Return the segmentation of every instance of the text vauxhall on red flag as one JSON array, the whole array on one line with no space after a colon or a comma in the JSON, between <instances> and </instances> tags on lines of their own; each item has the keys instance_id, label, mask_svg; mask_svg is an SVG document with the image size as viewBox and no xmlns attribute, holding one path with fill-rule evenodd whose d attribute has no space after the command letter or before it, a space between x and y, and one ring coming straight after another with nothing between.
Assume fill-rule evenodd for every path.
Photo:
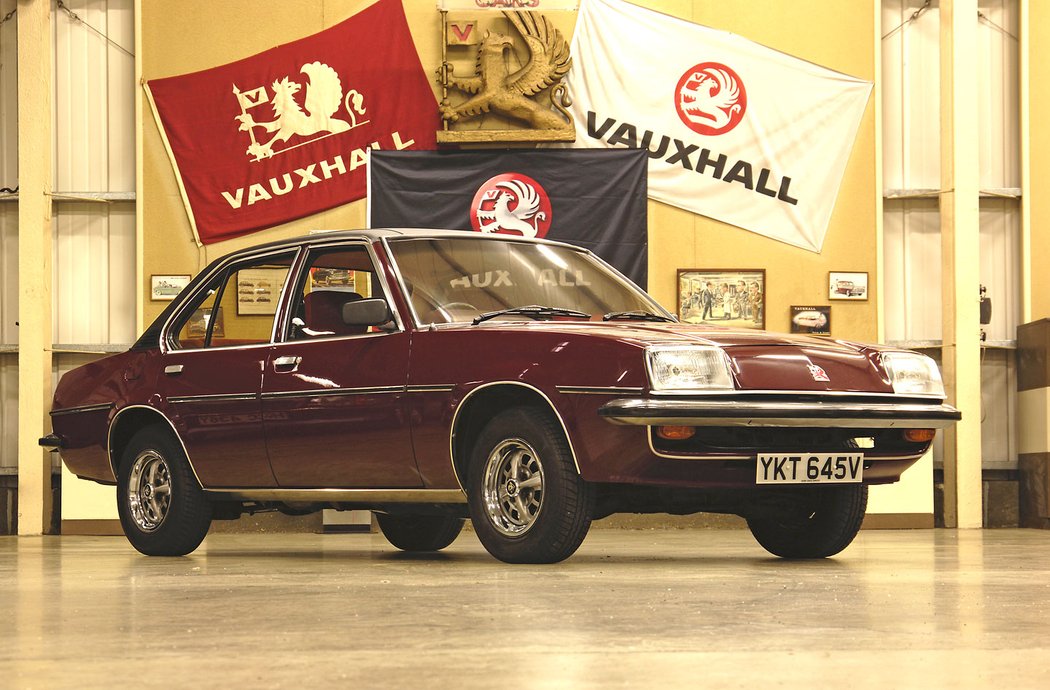
<instances>
[{"instance_id":1,"label":"text vauxhall on red flag","mask_svg":"<svg viewBox=\"0 0 1050 690\"><path fill-rule=\"evenodd\" d=\"M363 198L366 193L367 149L434 149L438 118L435 98L414 46L400 0L382 0L325 31L225 65L185 75L148 80L146 90L166 143L197 240L204 245L242 235Z\"/></svg>"}]
</instances>

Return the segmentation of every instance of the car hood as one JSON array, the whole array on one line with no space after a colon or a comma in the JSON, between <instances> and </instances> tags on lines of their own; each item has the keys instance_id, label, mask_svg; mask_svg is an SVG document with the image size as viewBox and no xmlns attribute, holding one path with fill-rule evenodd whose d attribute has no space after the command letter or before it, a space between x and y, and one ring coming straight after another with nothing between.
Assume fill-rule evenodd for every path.
<instances>
[{"instance_id":1,"label":"car hood","mask_svg":"<svg viewBox=\"0 0 1050 690\"><path fill-rule=\"evenodd\" d=\"M683 344L711 345L723 348L732 362L737 388L745 390L770 390L826 392L835 391L893 394L893 388L878 363L878 347L811 336L784 334L755 330L675 323L550 321L532 323L489 322L488 328L514 330L523 329L615 340L639 347L660 344Z\"/></svg>"},{"instance_id":2,"label":"car hood","mask_svg":"<svg viewBox=\"0 0 1050 690\"><path fill-rule=\"evenodd\" d=\"M663 344L693 344L714 345L727 348L742 346L783 345L820 348L848 352L859 352L864 346L819 337L778 333L761 330L678 323L613 321L606 322L558 320L554 321L521 322L489 321L481 325L466 328L483 328L517 330L523 329L584 335L634 342L640 345Z\"/></svg>"}]
</instances>

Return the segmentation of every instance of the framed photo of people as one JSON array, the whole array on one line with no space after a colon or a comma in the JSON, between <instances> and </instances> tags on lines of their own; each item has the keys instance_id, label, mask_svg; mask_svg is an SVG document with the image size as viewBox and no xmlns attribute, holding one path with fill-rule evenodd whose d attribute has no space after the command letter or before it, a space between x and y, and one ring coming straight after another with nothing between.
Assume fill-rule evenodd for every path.
<instances>
[{"instance_id":1,"label":"framed photo of people","mask_svg":"<svg viewBox=\"0 0 1050 690\"><path fill-rule=\"evenodd\" d=\"M764 269L679 269L677 287L678 316L685 323L706 323L736 327L765 329L765 300L766 286Z\"/></svg>"}]
</instances>

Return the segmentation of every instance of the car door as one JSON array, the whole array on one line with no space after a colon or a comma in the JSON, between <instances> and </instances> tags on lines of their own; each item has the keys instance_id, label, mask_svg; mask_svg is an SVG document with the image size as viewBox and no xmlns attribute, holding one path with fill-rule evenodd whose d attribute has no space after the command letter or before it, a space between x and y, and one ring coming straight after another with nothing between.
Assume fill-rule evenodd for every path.
<instances>
[{"instance_id":1,"label":"car door","mask_svg":"<svg viewBox=\"0 0 1050 690\"><path fill-rule=\"evenodd\" d=\"M269 358L279 297L297 252L287 250L262 254L222 267L175 316L165 335L165 345L157 387L170 418L179 432L194 471L205 488L248 488L276 486L276 479L271 471L263 435L261 407L259 397L263 370Z\"/></svg>"},{"instance_id":2,"label":"car door","mask_svg":"<svg viewBox=\"0 0 1050 690\"><path fill-rule=\"evenodd\" d=\"M273 347L263 373L261 400L269 461L280 488L414 488L423 486L414 459L409 424L405 414L405 391L409 354L409 338L397 317L387 326L369 328L345 325L342 319L342 305L359 299L382 298L390 305L389 292L376 271L376 260L368 243L360 242L316 247L309 252L292 291L293 300L280 341Z\"/></svg>"}]
</instances>

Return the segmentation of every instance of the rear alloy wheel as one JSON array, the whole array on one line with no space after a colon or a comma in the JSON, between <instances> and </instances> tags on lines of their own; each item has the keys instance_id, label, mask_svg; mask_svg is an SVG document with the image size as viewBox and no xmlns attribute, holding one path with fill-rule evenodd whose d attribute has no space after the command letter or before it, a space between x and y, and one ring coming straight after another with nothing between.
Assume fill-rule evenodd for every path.
<instances>
[{"instance_id":1,"label":"rear alloy wheel","mask_svg":"<svg viewBox=\"0 0 1050 690\"><path fill-rule=\"evenodd\" d=\"M122 455L118 473L117 495L119 516L125 534L133 546L143 554L157 556L182 556L195 550L203 540L211 524L212 506L205 497L179 444L169 433L155 427L139 430L129 442Z\"/></svg>"},{"instance_id":2,"label":"rear alloy wheel","mask_svg":"<svg viewBox=\"0 0 1050 690\"><path fill-rule=\"evenodd\" d=\"M799 487L795 492L793 504L782 509L781 514L775 516L767 514L746 519L754 537L770 553L787 559L813 559L829 557L842 551L853 541L862 524L866 509L868 489L864 484L841 484L833 485Z\"/></svg>"},{"instance_id":3,"label":"rear alloy wheel","mask_svg":"<svg viewBox=\"0 0 1050 690\"><path fill-rule=\"evenodd\" d=\"M445 516L409 515L394 515L383 513L375 513L377 522L384 535L392 545L406 552L432 552L441 550L450 545L460 533L464 524L464 519Z\"/></svg>"},{"instance_id":4,"label":"rear alloy wheel","mask_svg":"<svg viewBox=\"0 0 1050 690\"><path fill-rule=\"evenodd\" d=\"M576 551L589 530L594 501L592 488L580 478L562 430L549 414L535 408L515 408L499 414L484 427L474 445L468 475L468 498L472 522L481 542L494 557L509 563L553 563L566 559Z\"/></svg>"}]
</instances>

